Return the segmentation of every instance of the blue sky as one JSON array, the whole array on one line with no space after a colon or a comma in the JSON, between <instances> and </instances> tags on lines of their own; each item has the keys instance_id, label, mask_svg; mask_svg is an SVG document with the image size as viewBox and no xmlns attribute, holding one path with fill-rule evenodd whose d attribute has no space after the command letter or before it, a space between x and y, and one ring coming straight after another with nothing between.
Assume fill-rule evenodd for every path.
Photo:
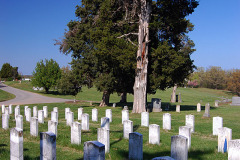
<instances>
[{"instance_id":1,"label":"blue sky","mask_svg":"<svg viewBox=\"0 0 240 160\"><path fill-rule=\"evenodd\" d=\"M60 64L60 67L65 66L71 61L71 57L63 55L59 51L58 46L54 46L54 40L62 37L69 21L75 19L75 6L80 4L80 0L43 0L39 1L33 0L0 0L0 67L7 62L14 66L19 67L19 72L25 75L28 74L32 74L37 62L45 58L49 59L52 58ZM201 0L200 4L194 13L188 17L195 26L195 30L189 34L190 38L195 42L197 51L193 53L191 57L194 61L196 66L208 67L209 66L220 66L224 69L240 68L239 63L240 56L238 48L240 47L240 19L240 0L233 0L229 1L223 0Z\"/></svg>"}]
</instances>

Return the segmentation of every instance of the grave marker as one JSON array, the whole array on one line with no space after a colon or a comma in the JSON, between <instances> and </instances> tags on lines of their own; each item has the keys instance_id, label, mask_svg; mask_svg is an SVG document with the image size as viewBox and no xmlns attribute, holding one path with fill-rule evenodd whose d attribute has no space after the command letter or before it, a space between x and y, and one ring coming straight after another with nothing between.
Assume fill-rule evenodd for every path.
<instances>
[{"instance_id":1,"label":"grave marker","mask_svg":"<svg viewBox=\"0 0 240 160\"><path fill-rule=\"evenodd\" d=\"M73 122L71 125L71 144L75 144L80 145L81 143L81 124L78 122Z\"/></svg>"},{"instance_id":2,"label":"grave marker","mask_svg":"<svg viewBox=\"0 0 240 160\"><path fill-rule=\"evenodd\" d=\"M30 122L30 133L32 136L36 136L37 138L38 134L38 118L34 117L31 117Z\"/></svg>"},{"instance_id":3,"label":"grave marker","mask_svg":"<svg viewBox=\"0 0 240 160\"><path fill-rule=\"evenodd\" d=\"M232 140L232 129L225 127L221 127L223 128L219 128L218 133L218 152L220 152L224 153L224 144L226 145L227 145L227 150L228 152L229 145L229 141ZM227 143L225 144L225 140Z\"/></svg>"},{"instance_id":4,"label":"grave marker","mask_svg":"<svg viewBox=\"0 0 240 160\"><path fill-rule=\"evenodd\" d=\"M106 117L110 118L109 119L109 122L112 122L112 110L110 109L106 109ZM105 149L106 151L106 146Z\"/></svg>"},{"instance_id":5,"label":"grave marker","mask_svg":"<svg viewBox=\"0 0 240 160\"><path fill-rule=\"evenodd\" d=\"M234 140L230 140L229 143L228 158L228 160L240 160L240 151L239 153L240 149L240 139L236 139Z\"/></svg>"},{"instance_id":6,"label":"grave marker","mask_svg":"<svg viewBox=\"0 0 240 160\"><path fill-rule=\"evenodd\" d=\"M188 140L188 150L191 146L191 127L187 126L180 126L179 129L179 135L186 137Z\"/></svg>"},{"instance_id":7,"label":"grave marker","mask_svg":"<svg viewBox=\"0 0 240 160\"><path fill-rule=\"evenodd\" d=\"M21 115L17 115L16 118L16 128L19 128L23 130L23 116Z\"/></svg>"},{"instance_id":8,"label":"grave marker","mask_svg":"<svg viewBox=\"0 0 240 160\"><path fill-rule=\"evenodd\" d=\"M129 110L122 110L122 125L125 120L129 120Z\"/></svg>"},{"instance_id":9,"label":"grave marker","mask_svg":"<svg viewBox=\"0 0 240 160\"><path fill-rule=\"evenodd\" d=\"M176 105L176 112L180 113L180 105Z\"/></svg>"},{"instance_id":10,"label":"grave marker","mask_svg":"<svg viewBox=\"0 0 240 160\"><path fill-rule=\"evenodd\" d=\"M160 126L156 124L153 124L149 125L149 143L151 144L155 144L160 145Z\"/></svg>"},{"instance_id":11,"label":"grave marker","mask_svg":"<svg viewBox=\"0 0 240 160\"><path fill-rule=\"evenodd\" d=\"M88 141L84 143L84 158L82 159L87 160L105 160L105 145L97 141Z\"/></svg>"},{"instance_id":12,"label":"grave marker","mask_svg":"<svg viewBox=\"0 0 240 160\"><path fill-rule=\"evenodd\" d=\"M142 112L141 115L141 126L145 126L148 127L149 125L149 113L147 112Z\"/></svg>"},{"instance_id":13,"label":"grave marker","mask_svg":"<svg viewBox=\"0 0 240 160\"><path fill-rule=\"evenodd\" d=\"M191 115L186 115L185 118L185 125L191 128L191 133L194 133L195 131L195 119L194 115L189 114Z\"/></svg>"},{"instance_id":14,"label":"grave marker","mask_svg":"<svg viewBox=\"0 0 240 160\"><path fill-rule=\"evenodd\" d=\"M133 122L130 120L125 120L123 123L123 136L125 139L129 139L129 133L132 133L133 131Z\"/></svg>"},{"instance_id":15,"label":"grave marker","mask_svg":"<svg viewBox=\"0 0 240 160\"><path fill-rule=\"evenodd\" d=\"M19 128L12 128L10 131L10 159L13 160L21 160L25 159L23 157L23 130Z\"/></svg>"},{"instance_id":16,"label":"grave marker","mask_svg":"<svg viewBox=\"0 0 240 160\"><path fill-rule=\"evenodd\" d=\"M92 108L92 121L93 121L97 122L98 120L98 111L95 107L93 110Z\"/></svg>"},{"instance_id":17,"label":"grave marker","mask_svg":"<svg viewBox=\"0 0 240 160\"><path fill-rule=\"evenodd\" d=\"M180 135L176 135L171 137L171 157L176 160L187 160L188 158L188 139L185 137Z\"/></svg>"},{"instance_id":18,"label":"grave marker","mask_svg":"<svg viewBox=\"0 0 240 160\"><path fill-rule=\"evenodd\" d=\"M78 108L78 120L82 120L82 116L83 112L84 111L82 107L80 108Z\"/></svg>"},{"instance_id":19,"label":"grave marker","mask_svg":"<svg viewBox=\"0 0 240 160\"><path fill-rule=\"evenodd\" d=\"M107 117L102 117L101 120L101 128L110 129L110 125L109 118Z\"/></svg>"},{"instance_id":20,"label":"grave marker","mask_svg":"<svg viewBox=\"0 0 240 160\"><path fill-rule=\"evenodd\" d=\"M54 133L50 132L41 132L40 135L40 160L55 160L57 159L56 152L56 135Z\"/></svg>"},{"instance_id":21,"label":"grave marker","mask_svg":"<svg viewBox=\"0 0 240 160\"><path fill-rule=\"evenodd\" d=\"M143 158L143 138L142 134L141 134L137 132L132 132L134 133L130 133L129 136L129 159L135 159L142 160Z\"/></svg>"},{"instance_id":22,"label":"grave marker","mask_svg":"<svg viewBox=\"0 0 240 160\"><path fill-rule=\"evenodd\" d=\"M171 114L167 113L164 113L163 116L163 129L167 130L171 130Z\"/></svg>"},{"instance_id":23,"label":"grave marker","mask_svg":"<svg viewBox=\"0 0 240 160\"><path fill-rule=\"evenodd\" d=\"M205 106L205 112L203 116L204 117L210 117L210 106L208 102Z\"/></svg>"},{"instance_id":24,"label":"grave marker","mask_svg":"<svg viewBox=\"0 0 240 160\"><path fill-rule=\"evenodd\" d=\"M213 117L213 135L218 135L219 128L222 128L223 126L223 118L221 117Z\"/></svg>"},{"instance_id":25,"label":"grave marker","mask_svg":"<svg viewBox=\"0 0 240 160\"><path fill-rule=\"evenodd\" d=\"M43 106L44 116L44 118L48 118L48 107L47 106Z\"/></svg>"},{"instance_id":26,"label":"grave marker","mask_svg":"<svg viewBox=\"0 0 240 160\"><path fill-rule=\"evenodd\" d=\"M199 102L197 105L197 112L201 112L201 104Z\"/></svg>"},{"instance_id":27,"label":"grave marker","mask_svg":"<svg viewBox=\"0 0 240 160\"><path fill-rule=\"evenodd\" d=\"M83 113L85 114L82 114L82 130L89 130L89 115L87 113Z\"/></svg>"},{"instance_id":28,"label":"grave marker","mask_svg":"<svg viewBox=\"0 0 240 160\"><path fill-rule=\"evenodd\" d=\"M105 145L105 153L109 153L110 149L110 138L109 129L102 128L98 128L97 133L98 141L103 144Z\"/></svg>"},{"instance_id":29,"label":"grave marker","mask_svg":"<svg viewBox=\"0 0 240 160\"><path fill-rule=\"evenodd\" d=\"M54 121L49 120L48 123L48 132L51 132L55 134L57 138L57 127L58 123Z\"/></svg>"}]
</instances>

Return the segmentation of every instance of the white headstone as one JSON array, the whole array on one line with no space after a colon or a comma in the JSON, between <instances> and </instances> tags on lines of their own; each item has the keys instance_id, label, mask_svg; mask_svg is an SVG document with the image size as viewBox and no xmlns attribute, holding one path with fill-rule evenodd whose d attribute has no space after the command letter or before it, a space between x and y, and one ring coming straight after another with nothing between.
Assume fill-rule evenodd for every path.
<instances>
[{"instance_id":1,"label":"white headstone","mask_svg":"<svg viewBox=\"0 0 240 160\"><path fill-rule=\"evenodd\" d=\"M12 109L12 104L10 104L9 107L9 114L12 114L13 110Z\"/></svg>"},{"instance_id":2,"label":"white headstone","mask_svg":"<svg viewBox=\"0 0 240 160\"><path fill-rule=\"evenodd\" d=\"M24 106L24 115L26 118L27 110L28 106Z\"/></svg>"},{"instance_id":3,"label":"white headstone","mask_svg":"<svg viewBox=\"0 0 240 160\"><path fill-rule=\"evenodd\" d=\"M85 114L82 114L82 130L89 130L89 115L87 113L83 113Z\"/></svg>"},{"instance_id":4,"label":"white headstone","mask_svg":"<svg viewBox=\"0 0 240 160\"><path fill-rule=\"evenodd\" d=\"M219 128L222 128L223 126L223 118L221 117L213 117L213 135L218 135Z\"/></svg>"},{"instance_id":5,"label":"white headstone","mask_svg":"<svg viewBox=\"0 0 240 160\"><path fill-rule=\"evenodd\" d=\"M201 112L201 104L199 102L197 105L197 112Z\"/></svg>"},{"instance_id":6,"label":"white headstone","mask_svg":"<svg viewBox=\"0 0 240 160\"><path fill-rule=\"evenodd\" d=\"M97 141L88 141L84 143L84 155L83 159L86 160L105 160L105 145Z\"/></svg>"},{"instance_id":7,"label":"white headstone","mask_svg":"<svg viewBox=\"0 0 240 160\"><path fill-rule=\"evenodd\" d=\"M82 115L84 111L83 108L78 108L78 120L82 120Z\"/></svg>"},{"instance_id":8,"label":"white headstone","mask_svg":"<svg viewBox=\"0 0 240 160\"><path fill-rule=\"evenodd\" d=\"M27 108L26 117L26 121L30 122L31 114L31 108Z\"/></svg>"},{"instance_id":9,"label":"white headstone","mask_svg":"<svg viewBox=\"0 0 240 160\"><path fill-rule=\"evenodd\" d=\"M5 112L5 105L3 103L2 108L2 114L6 113Z\"/></svg>"},{"instance_id":10,"label":"white headstone","mask_svg":"<svg viewBox=\"0 0 240 160\"><path fill-rule=\"evenodd\" d=\"M227 150L228 152L229 145L229 141L232 140L232 129L225 127L221 128L219 128L218 135L218 152L220 152L224 153L224 146L226 140L227 143Z\"/></svg>"},{"instance_id":11,"label":"white headstone","mask_svg":"<svg viewBox=\"0 0 240 160\"><path fill-rule=\"evenodd\" d=\"M179 129L179 135L186 137L188 140L188 150L191 146L191 127L187 126L180 126Z\"/></svg>"},{"instance_id":12,"label":"white headstone","mask_svg":"<svg viewBox=\"0 0 240 160\"><path fill-rule=\"evenodd\" d=\"M16 116L19 115L20 115L20 106L16 106L15 109L15 118L16 120Z\"/></svg>"},{"instance_id":13,"label":"white headstone","mask_svg":"<svg viewBox=\"0 0 240 160\"><path fill-rule=\"evenodd\" d=\"M21 160L25 159L23 157L23 130L19 128L12 128L10 131L10 159L13 160Z\"/></svg>"},{"instance_id":14,"label":"white headstone","mask_svg":"<svg viewBox=\"0 0 240 160\"><path fill-rule=\"evenodd\" d=\"M58 122L58 112L52 111L51 114L51 121Z\"/></svg>"},{"instance_id":15,"label":"white headstone","mask_svg":"<svg viewBox=\"0 0 240 160\"><path fill-rule=\"evenodd\" d=\"M34 117L31 117L30 122L30 134L33 136L38 136L38 118Z\"/></svg>"},{"instance_id":16,"label":"white headstone","mask_svg":"<svg viewBox=\"0 0 240 160\"><path fill-rule=\"evenodd\" d=\"M9 108L7 107L5 107L5 114L9 115Z\"/></svg>"},{"instance_id":17,"label":"white headstone","mask_svg":"<svg viewBox=\"0 0 240 160\"><path fill-rule=\"evenodd\" d=\"M113 103L113 107L115 108L116 107L116 103Z\"/></svg>"},{"instance_id":18,"label":"white headstone","mask_svg":"<svg viewBox=\"0 0 240 160\"><path fill-rule=\"evenodd\" d=\"M228 160L240 160L240 139L236 139L234 140L230 140L229 143L228 158Z\"/></svg>"},{"instance_id":19,"label":"white headstone","mask_svg":"<svg viewBox=\"0 0 240 160\"><path fill-rule=\"evenodd\" d=\"M47 106L43 106L44 116L44 118L48 118L48 107Z\"/></svg>"},{"instance_id":20,"label":"white headstone","mask_svg":"<svg viewBox=\"0 0 240 160\"><path fill-rule=\"evenodd\" d=\"M150 125L149 126L149 144L155 144L160 145L160 126L156 124L152 124Z\"/></svg>"},{"instance_id":21,"label":"white headstone","mask_svg":"<svg viewBox=\"0 0 240 160\"><path fill-rule=\"evenodd\" d=\"M203 116L204 117L210 117L210 104L208 102L205 106L205 112Z\"/></svg>"},{"instance_id":22,"label":"white headstone","mask_svg":"<svg viewBox=\"0 0 240 160\"><path fill-rule=\"evenodd\" d=\"M34 106L33 109L33 117L37 117L38 115L38 111L37 106Z\"/></svg>"},{"instance_id":23,"label":"white headstone","mask_svg":"<svg viewBox=\"0 0 240 160\"><path fill-rule=\"evenodd\" d=\"M180 160L187 160L188 158L188 139L185 137L180 135L176 135L171 137L171 156L173 159Z\"/></svg>"},{"instance_id":24,"label":"white headstone","mask_svg":"<svg viewBox=\"0 0 240 160\"><path fill-rule=\"evenodd\" d=\"M171 114L169 113L164 113L163 116L163 129L167 130L171 130Z\"/></svg>"},{"instance_id":25,"label":"white headstone","mask_svg":"<svg viewBox=\"0 0 240 160\"><path fill-rule=\"evenodd\" d=\"M44 111L42 110L38 110L38 122L42 124L44 123Z\"/></svg>"},{"instance_id":26,"label":"white headstone","mask_svg":"<svg viewBox=\"0 0 240 160\"><path fill-rule=\"evenodd\" d=\"M57 159L56 152L56 135L54 133L50 132L41 132L40 135L40 160L55 160Z\"/></svg>"},{"instance_id":27,"label":"white headstone","mask_svg":"<svg viewBox=\"0 0 240 160\"><path fill-rule=\"evenodd\" d=\"M65 125L71 126L74 121L74 113L70 111L71 112L67 112L67 119L66 123L68 123Z\"/></svg>"},{"instance_id":28,"label":"white headstone","mask_svg":"<svg viewBox=\"0 0 240 160\"><path fill-rule=\"evenodd\" d=\"M73 122L71 125L71 144L75 144L80 145L81 143L81 124L78 122Z\"/></svg>"},{"instance_id":29,"label":"white headstone","mask_svg":"<svg viewBox=\"0 0 240 160\"><path fill-rule=\"evenodd\" d=\"M67 112L70 112L70 108L65 108L65 120L67 120Z\"/></svg>"},{"instance_id":30,"label":"white headstone","mask_svg":"<svg viewBox=\"0 0 240 160\"><path fill-rule=\"evenodd\" d=\"M93 108L92 111L92 121L93 121L97 122L98 120L98 110L95 108Z\"/></svg>"},{"instance_id":31,"label":"white headstone","mask_svg":"<svg viewBox=\"0 0 240 160\"><path fill-rule=\"evenodd\" d=\"M180 105L176 105L176 112L180 113Z\"/></svg>"},{"instance_id":32,"label":"white headstone","mask_svg":"<svg viewBox=\"0 0 240 160\"><path fill-rule=\"evenodd\" d=\"M8 129L9 127L9 115L7 114L2 114L2 128L4 129Z\"/></svg>"},{"instance_id":33,"label":"white headstone","mask_svg":"<svg viewBox=\"0 0 240 160\"><path fill-rule=\"evenodd\" d=\"M122 125L125 120L129 120L129 110L122 110Z\"/></svg>"},{"instance_id":34,"label":"white headstone","mask_svg":"<svg viewBox=\"0 0 240 160\"><path fill-rule=\"evenodd\" d=\"M145 126L148 127L149 125L149 113L147 112L142 112L141 115L141 126Z\"/></svg>"},{"instance_id":35,"label":"white headstone","mask_svg":"<svg viewBox=\"0 0 240 160\"><path fill-rule=\"evenodd\" d=\"M135 132L131 133L129 135L129 159L137 159L142 160L143 158L143 138L142 134Z\"/></svg>"},{"instance_id":36,"label":"white headstone","mask_svg":"<svg viewBox=\"0 0 240 160\"><path fill-rule=\"evenodd\" d=\"M98 137L97 135L98 139L98 141L103 144L105 145L105 153L109 153L110 149L110 138L109 129L102 128L98 128L97 133Z\"/></svg>"},{"instance_id":37,"label":"white headstone","mask_svg":"<svg viewBox=\"0 0 240 160\"><path fill-rule=\"evenodd\" d=\"M133 131L133 122L130 120L125 120L123 123L123 136L125 139L129 139L129 133L132 133Z\"/></svg>"},{"instance_id":38,"label":"white headstone","mask_svg":"<svg viewBox=\"0 0 240 160\"><path fill-rule=\"evenodd\" d=\"M109 118L107 117L102 117L101 120L101 128L103 128L110 129L110 125Z\"/></svg>"},{"instance_id":39,"label":"white headstone","mask_svg":"<svg viewBox=\"0 0 240 160\"><path fill-rule=\"evenodd\" d=\"M21 115L17 115L16 118L16 128L19 128L23 130L23 116Z\"/></svg>"},{"instance_id":40,"label":"white headstone","mask_svg":"<svg viewBox=\"0 0 240 160\"><path fill-rule=\"evenodd\" d=\"M55 134L57 138L57 127L58 123L50 120L48 122L48 132L51 132Z\"/></svg>"},{"instance_id":41,"label":"white headstone","mask_svg":"<svg viewBox=\"0 0 240 160\"><path fill-rule=\"evenodd\" d=\"M53 110L53 111L58 112L58 107L54 107Z\"/></svg>"},{"instance_id":42,"label":"white headstone","mask_svg":"<svg viewBox=\"0 0 240 160\"><path fill-rule=\"evenodd\" d=\"M112 122L112 110L110 109L106 109L106 117L108 117L110 122ZM106 151L106 148L105 149Z\"/></svg>"},{"instance_id":43,"label":"white headstone","mask_svg":"<svg viewBox=\"0 0 240 160\"><path fill-rule=\"evenodd\" d=\"M215 101L215 107L219 107L218 102L219 101Z\"/></svg>"},{"instance_id":44,"label":"white headstone","mask_svg":"<svg viewBox=\"0 0 240 160\"><path fill-rule=\"evenodd\" d=\"M195 131L195 119L194 115L189 114L191 115L186 115L185 118L185 125L191 128L191 133L194 133Z\"/></svg>"}]
</instances>

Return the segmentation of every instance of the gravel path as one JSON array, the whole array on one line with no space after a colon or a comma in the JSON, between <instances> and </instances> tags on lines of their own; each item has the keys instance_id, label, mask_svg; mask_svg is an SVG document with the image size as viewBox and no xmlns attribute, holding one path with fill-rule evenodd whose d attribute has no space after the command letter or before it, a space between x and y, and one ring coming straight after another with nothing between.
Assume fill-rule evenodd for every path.
<instances>
[{"instance_id":1,"label":"gravel path","mask_svg":"<svg viewBox=\"0 0 240 160\"><path fill-rule=\"evenodd\" d=\"M15 95L16 97L13 99L6 101L0 102L0 105L4 104L5 105L13 104L14 105L32 104L47 103L59 103L61 102L72 101L68 99L54 98L43 96L36 93L34 93L27 91L22 90L11 87L0 83L0 89Z\"/></svg>"}]
</instances>

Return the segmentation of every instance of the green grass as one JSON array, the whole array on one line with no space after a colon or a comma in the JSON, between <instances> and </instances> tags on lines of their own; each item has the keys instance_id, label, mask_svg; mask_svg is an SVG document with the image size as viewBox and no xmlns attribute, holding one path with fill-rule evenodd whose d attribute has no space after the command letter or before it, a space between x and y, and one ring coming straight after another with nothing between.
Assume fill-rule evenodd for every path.
<instances>
[{"instance_id":1,"label":"green grass","mask_svg":"<svg viewBox=\"0 0 240 160\"><path fill-rule=\"evenodd\" d=\"M185 115L190 114L195 115L195 133L192 134L191 147L189 151L189 159L192 160L218 160L227 159L227 154L217 153L217 136L212 136L212 117L217 116L223 117L224 127L232 128L232 139L239 139L240 135L239 118L240 106L231 106L227 104L220 104L220 108L212 107L210 112L211 118L203 118L204 109L201 113L196 112L196 104L202 99L202 110L205 102L212 102L211 103L220 96L227 96L227 94L223 91L204 89L196 89L180 88L177 92L181 92L183 101L181 104L181 113L175 113L175 104L172 104L168 113L171 113L172 117L172 130L168 131L162 129L162 118L165 111L158 113L150 113L150 124L156 124L160 125L161 141L161 145L153 145L148 143L148 127L141 127L141 118L140 114L132 114L130 111L130 118L133 122L134 127L134 131L143 134L143 153L144 159L151 159L160 156L170 156L171 152L171 136L177 135L179 126L185 125ZM60 103L56 104L34 104L28 106L31 107L37 105L39 110L45 105L48 105L48 114L49 118L45 119L45 124L39 124L39 133L47 131L47 121L50 120L50 113L53 109L53 107L58 107L59 111L59 119L57 143L57 159L64 160L68 159L75 160L83 158L83 144L87 141L97 140L97 130L100 126L100 118L105 116L105 110L111 108L113 115L113 121L110 125L110 153L106 154L106 159L128 159L128 140L122 138L123 136L123 127L121 123L121 113L122 107L119 103L116 108L108 107L103 107L91 106L87 103L71 104ZM66 122L64 118L65 114L65 108L69 106L74 113L74 119L77 120L77 110L81 105L84 109L84 112L89 114L90 130L88 131L82 131L82 141L81 145L72 145L70 142L70 127L66 126ZM40 137L34 137L30 136L30 124L24 119L24 159L39 159L40 151ZM0 132L0 155L1 159L9 159L10 151L9 130L3 130L1 127ZM166 104L169 99L170 90L163 92L158 92L154 97L161 97ZM98 122L91 122L91 110L95 107L99 110ZM14 115L10 115L10 128L15 127ZM24 115L24 104L21 107L21 114ZM92 93L88 93L90 97Z\"/></svg>"},{"instance_id":2,"label":"green grass","mask_svg":"<svg viewBox=\"0 0 240 160\"><path fill-rule=\"evenodd\" d=\"M8 100L15 98L15 95L9 93L2 90L0 90L0 102Z\"/></svg>"}]
</instances>

